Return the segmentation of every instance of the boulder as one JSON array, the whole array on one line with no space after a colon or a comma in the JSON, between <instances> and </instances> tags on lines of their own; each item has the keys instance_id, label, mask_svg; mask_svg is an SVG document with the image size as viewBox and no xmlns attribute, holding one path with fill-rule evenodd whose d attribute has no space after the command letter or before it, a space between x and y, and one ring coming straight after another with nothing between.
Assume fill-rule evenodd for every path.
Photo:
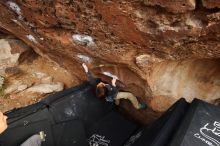
<instances>
[{"instance_id":1,"label":"boulder","mask_svg":"<svg viewBox=\"0 0 220 146\"><path fill-rule=\"evenodd\" d=\"M7 70L6 72L9 74L16 74L16 72L19 72L17 68L14 66L18 65L19 61L19 58L24 54L30 50L30 48L21 41L17 39L0 39L0 75L4 75L5 74L5 70Z\"/></svg>"},{"instance_id":2,"label":"boulder","mask_svg":"<svg viewBox=\"0 0 220 146\"><path fill-rule=\"evenodd\" d=\"M35 85L27 89L26 92L30 92L34 93L45 94L56 92L62 91L64 88L64 84L60 82L58 82L49 84L44 83Z\"/></svg>"},{"instance_id":3,"label":"boulder","mask_svg":"<svg viewBox=\"0 0 220 146\"><path fill-rule=\"evenodd\" d=\"M20 92L24 90L28 87L28 85L24 83L24 82L20 80L16 80L16 81L9 85L8 85L4 91L4 94L8 94Z\"/></svg>"},{"instance_id":4,"label":"boulder","mask_svg":"<svg viewBox=\"0 0 220 146\"><path fill-rule=\"evenodd\" d=\"M141 0L137 1L125 0L121 1L99 0L88 1L73 0L40 1L26 0L12 0L8 1L0 1L0 27L18 38L37 53L47 59L54 62L63 68L73 76L75 84L87 79L81 65L86 62L92 72L98 77L111 79L112 75L117 76L124 90L130 91L137 96L143 97L146 102L155 110L160 111L167 109L173 102L182 97L190 101L195 97L203 99L207 101L212 102L218 98L220 88L218 84L219 80L218 69L218 64L220 56L220 27L218 7L218 1L202 0L203 7L197 0ZM19 56L19 51L11 53L12 45L15 41L13 43L2 40L0 44L5 48L7 54L3 55L1 50L0 58L11 64L16 64ZM42 93L53 92L57 86L61 87L61 85L54 85L50 83L51 79L43 79L40 87L38 86L31 90L36 91L47 85L48 91L41 91ZM167 102L159 102L164 100Z\"/></svg>"}]
</instances>

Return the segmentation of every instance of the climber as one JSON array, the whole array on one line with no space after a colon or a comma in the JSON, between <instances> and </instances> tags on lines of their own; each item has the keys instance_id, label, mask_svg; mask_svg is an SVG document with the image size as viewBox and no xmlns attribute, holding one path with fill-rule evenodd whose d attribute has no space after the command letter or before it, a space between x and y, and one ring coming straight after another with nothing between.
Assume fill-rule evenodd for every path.
<instances>
[{"instance_id":1,"label":"climber","mask_svg":"<svg viewBox=\"0 0 220 146\"><path fill-rule=\"evenodd\" d=\"M96 85L96 95L99 98L106 98L104 99L108 102L114 103L119 106L121 98L122 99L126 99L129 100L136 109L144 109L146 108L146 104L144 103L139 103L137 99L132 93L128 92L123 92L119 91L116 85L117 78L113 77L112 82L111 84L106 84L103 82L98 83L98 85L97 86L95 82L95 78L94 78L86 65L86 64L83 63L82 65L87 75L88 80L92 85Z\"/></svg>"},{"instance_id":2,"label":"climber","mask_svg":"<svg viewBox=\"0 0 220 146\"><path fill-rule=\"evenodd\" d=\"M42 139L40 135L38 134L36 134L34 135L29 138L22 144L20 145L23 146L41 146ZM7 116L3 115L3 114L0 110L0 134L1 134L8 128L7 121Z\"/></svg>"}]
</instances>

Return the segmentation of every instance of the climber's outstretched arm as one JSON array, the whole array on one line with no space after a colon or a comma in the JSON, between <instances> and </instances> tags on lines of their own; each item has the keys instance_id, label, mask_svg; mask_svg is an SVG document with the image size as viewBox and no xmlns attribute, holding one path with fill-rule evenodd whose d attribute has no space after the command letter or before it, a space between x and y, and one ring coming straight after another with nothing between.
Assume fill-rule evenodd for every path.
<instances>
[{"instance_id":1,"label":"climber's outstretched arm","mask_svg":"<svg viewBox=\"0 0 220 146\"><path fill-rule=\"evenodd\" d=\"M112 86L116 87L116 84L117 78L113 77L112 82Z\"/></svg>"},{"instance_id":2,"label":"climber's outstretched arm","mask_svg":"<svg viewBox=\"0 0 220 146\"><path fill-rule=\"evenodd\" d=\"M87 65L84 63L83 62L82 66L85 72L88 73L89 71Z\"/></svg>"},{"instance_id":3,"label":"climber's outstretched arm","mask_svg":"<svg viewBox=\"0 0 220 146\"><path fill-rule=\"evenodd\" d=\"M84 63L83 62L82 67L83 67L85 72L87 76L87 78L90 84L95 85L96 85L96 80L93 76L91 72L89 70L86 64Z\"/></svg>"}]
</instances>

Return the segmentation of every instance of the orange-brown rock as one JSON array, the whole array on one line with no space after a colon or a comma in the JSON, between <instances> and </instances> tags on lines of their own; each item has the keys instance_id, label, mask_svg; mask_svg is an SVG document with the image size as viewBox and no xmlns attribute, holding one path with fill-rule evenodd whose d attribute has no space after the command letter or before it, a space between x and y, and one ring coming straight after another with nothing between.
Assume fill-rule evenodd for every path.
<instances>
[{"instance_id":1,"label":"orange-brown rock","mask_svg":"<svg viewBox=\"0 0 220 146\"><path fill-rule=\"evenodd\" d=\"M194 10L196 6L196 0L144 0L144 2L146 5L155 6L161 6L161 7L166 9L167 11L175 13L181 13L186 12L192 10Z\"/></svg>"},{"instance_id":2,"label":"orange-brown rock","mask_svg":"<svg viewBox=\"0 0 220 146\"><path fill-rule=\"evenodd\" d=\"M220 8L220 1L218 0L202 0L203 5L207 8Z\"/></svg>"},{"instance_id":3,"label":"orange-brown rock","mask_svg":"<svg viewBox=\"0 0 220 146\"><path fill-rule=\"evenodd\" d=\"M58 64L72 74L75 83L79 83L86 79L80 63L86 62L94 73L98 76L106 77L106 72L118 76L125 89L133 92L138 96L142 96L146 102L151 103L153 108L158 111L163 111L174 101L183 96L190 100L195 97L201 98L211 102L215 98L219 98L219 93L220 85L217 84L213 85L203 82L200 85L199 73L205 73L200 78L210 78L215 83L219 81L219 76L215 73L207 73L212 65L213 70L218 70L218 66L219 60L214 59L220 57L220 32L219 9L214 7L218 7L218 3L213 1L203 0L208 10L199 5L199 1L191 0L171 0L167 1L157 0L140 1L134 0L54 0L43 0L39 1L29 0L0 0L0 28L20 39L32 48L40 55ZM187 67L194 76L192 77L183 69ZM192 63L196 65L207 64L200 68L192 67ZM194 91L193 94L187 94L187 87ZM201 87L209 90L200 91ZM190 60L201 62L197 64ZM180 81L181 76L186 79ZM206 58L211 59L212 64ZM167 102L162 102L164 98Z\"/></svg>"},{"instance_id":4,"label":"orange-brown rock","mask_svg":"<svg viewBox=\"0 0 220 146\"><path fill-rule=\"evenodd\" d=\"M214 103L216 99L220 98L220 59L189 59L191 60L171 61L167 61L156 64L153 69L149 77L148 82L154 98L152 100L152 109L160 111L164 111L167 109L167 105L171 105L181 97L184 97L187 101L191 102L195 98L199 98L207 101L211 103Z\"/></svg>"}]
</instances>

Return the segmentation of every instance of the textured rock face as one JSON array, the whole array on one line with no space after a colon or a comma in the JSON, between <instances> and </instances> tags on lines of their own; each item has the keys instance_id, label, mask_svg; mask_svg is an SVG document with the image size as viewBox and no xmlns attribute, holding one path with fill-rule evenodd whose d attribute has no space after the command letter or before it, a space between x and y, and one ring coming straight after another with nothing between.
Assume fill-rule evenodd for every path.
<instances>
[{"instance_id":1,"label":"textured rock face","mask_svg":"<svg viewBox=\"0 0 220 146\"><path fill-rule=\"evenodd\" d=\"M192 59L193 60L174 61L170 61L162 62L156 65L153 69L149 78L149 84L152 90L153 98L151 104L154 110L162 111L166 110L168 104L172 105L179 97L185 97L188 102L192 101L195 97L203 99L212 103L220 97L220 89L219 91L220 83L220 59L200 59L196 60ZM164 101L167 104L163 104Z\"/></svg>"},{"instance_id":2,"label":"textured rock face","mask_svg":"<svg viewBox=\"0 0 220 146\"><path fill-rule=\"evenodd\" d=\"M4 83L4 79L1 75L0 77L0 89L2 89Z\"/></svg>"},{"instance_id":3,"label":"textured rock face","mask_svg":"<svg viewBox=\"0 0 220 146\"><path fill-rule=\"evenodd\" d=\"M18 40L14 39L0 39L0 74L1 76L5 75L5 71L10 67L17 65L19 61L19 56L21 60L25 55L26 54L30 53L30 48L28 47L22 42Z\"/></svg>"},{"instance_id":4,"label":"textured rock face","mask_svg":"<svg viewBox=\"0 0 220 146\"><path fill-rule=\"evenodd\" d=\"M22 40L36 51L40 55L49 59L60 65L71 73L76 83L80 83L85 77L80 64L85 61L97 76L106 77L106 71L119 77L125 89L133 92L139 96L145 97L146 102L149 102L155 110L163 111L173 102L177 99L183 96L190 100L194 97L205 99L209 101L220 97L218 91L220 88L220 84L212 85L204 82L204 85L198 84L199 78L194 79L180 69L183 67L193 69L191 59L208 65L195 71L196 78L200 72L207 73L207 69L209 65L209 61L203 58L220 58L220 24L219 5L219 1L204 0L200 3L194 0L170 0L166 1L160 0L143 0L145 1L127 0L58 0L54 1L50 0L0 0L0 26L3 31L9 32ZM213 79L218 81L220 77L215 74L209 74L201 77ZM211 88L214 90L201 92L199 91L200 86L204 86L204 88ZM186 94L187 91L185 86L190 86L195 93ZM183 81L179 81L182 76L191 82L193 82L192 85ZM172 80L179 83L172 83L171 88L167 89L170 85ZM220 60L210 60L217 64ZM179 75L173 76L172 72L177 72ZM219 66L213 65L217 71ZM178 64L184 64L183 66ZM210 91L211 93L207 96Z\"/></svg>"},{"instance_id":5,"label":"textured rock face","mask_svg":"<svg viewBox=\"0 0 220 146\"><path fill-rule=\"evenodd\" d=\"M207 8L220 8L220 1L216 0L217 1L209 0L202 0L203 5Z\"/></svg>"},{"instance_id":6,"label":"textured rock face","mask_svg":"<svg viewBox=\"0 0 220 146\"><path fill-rule=\"evenodd\" d=\"M160 6L166 9L167 11L175 13L182 13L192 10L194 10L196 6L196 1L194 0L165 0L167 1L161 0L144 0L144 3L147 5L156 6Z\"/></svg>"},{"instance_id":7,"label":"textured rock face","mask_svg":"<svg viewBox=\"0 0 220 146\"><path fill-rule=\"evenodd\" d=\"M76 84L73 76L72 80L72 75L65 70L49 60L38 55L29 47L19 40L5 34L1 35L6 39L0 39L0 100L0 111L4 112L12 109L21 107L29 105L35 103L43 98L47 94L57 92Z\"/></svg>"}]
</instances>

